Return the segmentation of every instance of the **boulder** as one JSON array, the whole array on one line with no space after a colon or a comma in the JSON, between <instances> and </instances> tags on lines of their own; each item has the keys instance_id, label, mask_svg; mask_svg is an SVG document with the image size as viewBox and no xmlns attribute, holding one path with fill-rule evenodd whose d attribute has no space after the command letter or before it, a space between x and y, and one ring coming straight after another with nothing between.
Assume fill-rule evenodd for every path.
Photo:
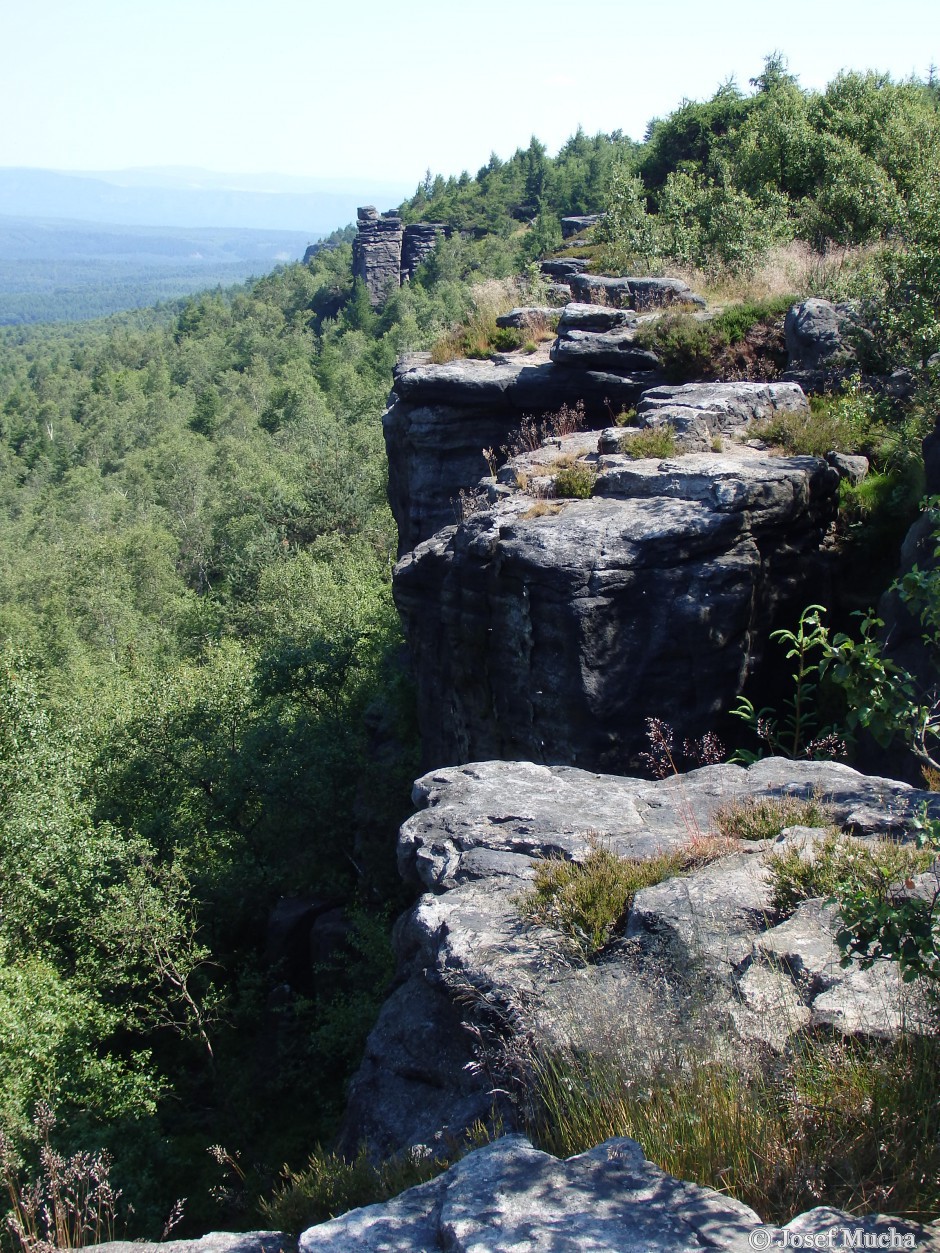
<instances>
[{"instance_id":1,"label":"boulder","mask_svg":"<svg viewBox=\"0 0 940 1253\"><path fill-rule=\"evenodd\" d=\"M121 1241L105 1242L94 1246L103 1253L294 1253L297 1247L297 1240L287 1233L268 1231L251 1231L239 1233L212 1232L198 1239L164 1241L159 1243Z\"/></svg>"},{"instance_id":2,"label":"boulder","mask_svg":"<svg viewBox=\"0 0 940 1253\"><path fill-rule=\"evenodd\" d=\"M663 363L654 353L636 344L634 331L628 328L620 328L605 333L575 329L565 329L554 342L550 354L551 360L558 365L566 365L588 369L611 369L621 371L660 371Z\"/></svg>"},{"instance_id":3,"label":"boulder","mask_svg":"<svg viewBox=\"0 0 940 1253\"><path fill-rule=\"evenodd\" d=\"M683 448L692 451L706 451L715 436L741 436L751 422L768 418L781 411L809 414L809 404L805 394L797 383L732 382L728 383L695 383L655 387L644 392L636 407L636 425L642 428L670 425L679 437Z\"/></svg>"},{"instance_id":4,"label":"boulder","mask_svg":"<svg viewBox=\"0 0 940 1253\"><path fill-rule=\"evenodd\" d=\"M558 325L559 334L573 330L597 332L606 332L636 324L636 316L634 311L629 309L616 309L600 305L571 302L562 310Z\"/></svg>"},{"instance_id":5,"label":"boulder","mask_svg":"<svg viewBox=\"0 0 940 1253\"><path fill-rule=\"evenodd\" d=\"M424 263L433 251L438 238L447 232L448 228L442 223L415 223L404 226L400 265L400 274L402 281L413 279L420 265Z\"/></svg>"},{"instance_id":6,"label":"boulder","mask_svg":"<svg viewBox=\"0 0 940 1253\"><path fill-rule=\"evenodd\" d=\"M858 334L860 323L857 308L849 303L834 303L818 298L811 298L791 307L786 316L784 330L789 359L788 369L816 371L843 371L857 364L856 352L852 343L852 334Z\"/></svg>"},{"instance_id":7,"label":"boulder","mask_svg":"<svg viewBox=\"0 0 940 1253\"><path fill-rule=\"evenodd\" d=\"M557 308L541 306L528 306L513 309L496 317L496 325L499 327L525 330L551 323L558 319L559 313Z\"/></svg>"},{"instance_id":8,"label":"boulder","mask_svg":"<svg viewBox=\"0 0 940 1253\"><path fill-rule=\"evenodd\" d=\"M741 1054L748 1045L780 1051L791 1033L807 1026L884 1035L918 1023L919 1006L890 968L842 968L834 939L832 910L822 901L802 903L788 919L774 912L765 859L774 848L811 844L822 832L791 827L774 842L742 842L715 861L637 892L619 937L609 943L601 961L585 963L557 931L524 922L517 902L542 858L583 861L598 844L620 856L648 859L661 852L702 845L715 828L715 810L731 802L770 796L820 797L844 832L888 832L899 837L924 802L940 813L939 797L831 762L797 762L770 758L749 767L717 765L654 781L520 761L486 761L431 771L416 782L413 797L419 811L400 829L399 872L425 893L395 928L402 980L382 1011L351 1089L343 1142L353 1148L363 1139L382 1151L445 1143L496 1104L507 1127L515 1125L513 1066L531 1045L617 1053L638 1075L664 1056Z\"/></svg>"},{"instance_id":9,"label":"boulder","mask_svg":"<svg viewBox=\"0 0 940 1253\"><path fill-rule=\"evenodd\" d=\"M604 218L604 213L585 215L570 215L561 218L562 239L567 239L588 229Z\"/></svg>"},{"instance_id":10,"label":"boulder","mask_svg":"<svg viewBox=\"0 0 940 1253\"><path fill-rule=\"evenodd\" d=\"M586 260L578 258L566 258L539 261L539 266L541 273L548 277L567 282L571 276L579 274L587 270L589 264Z\"/></svg>"},{"instance_id":11,"label":"boulder","mask_svg":"<svg viewBox=\"0 0 940 1253\"><path fill-rule=\"evenodd\" d=\"M543 503L519 491L421 543L395 566L393 590L416 666L423 759L429 765L489 758L520 758L616 771L630 770L645 744L645 718L663 716L687 736L711 730L759 666L768 632L821 594L827 559L821 549L837 506L838 474L821 459L771 457L743 449L732 454L679 456L663 461L600 456L593 499Z\"/></svg>"}]
</instances>

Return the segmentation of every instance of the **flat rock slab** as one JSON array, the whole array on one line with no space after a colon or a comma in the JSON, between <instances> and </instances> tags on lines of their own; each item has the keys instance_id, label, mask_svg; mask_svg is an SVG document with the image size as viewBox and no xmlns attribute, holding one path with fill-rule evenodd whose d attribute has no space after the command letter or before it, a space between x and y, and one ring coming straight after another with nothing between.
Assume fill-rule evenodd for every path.
<instances>
[{"instance_id":1,"label":"flat rock slab","mask_svg":"<svg viewBox=\"0 0 940 1253\"><path fill-rule=\"evenodd\" d=\"M661 370L662 363L656 354L638 345L633 331L627 327L604 332L576 329L567 329L557 338L552 346L550 356L553 363L593 368L623 370Z\"/></svg>"},{"instance_id":2,"label":"flat rock slab","mask_svg":"<svg viewBox=\"0 0 940 1253\"><path fill-rule=\"evenodd\" d=\"M512 309L508 312L497 316L496 323L497 327L526 330L555 321L559 316L559 311L556 307L538 306L526 306Z\"/></svg>"},{"instance_id":3,"label":"flat rock slab","mask_svg":"<svg viewBox=\"0 0 940 1253\"><path fill-rule=\"evenodd\" d=\"M243 1233L213 1232L198 1239L184 1240L173 1240L156 1243L121 1241L107 1242L94 1246L103 1253L159 1253L296 1253L297 1239L283 1232L253 1231Z\"/></svg>"},{"instance_id":4,"label":"flat rock slab","mask_svg":"<svg viewBox=\"0 0 940 1253\"><path fill-rule=\"evenodd\" d=\"M572 302L566 305L562 311L558 326L560 333L576 329L584 331L605 332L636 324L637 319L634 311L629 309L617 309L599 305Z\"/></svg>"},{"instance_id":5,"label":"flat rock slab","mask_svg":"<svg viewBox=\"0 0 940 1253\"><path fill-rule=\"evenodd\" d=\"M676 1180L645 1159L640 1145L627 1138L612 1139L587 1152L562 1161L536 1149L523 1137L510 1134L464 1157L440 1177L410 1190L386 1204L366 1207L305 1231L299 1239L300 1253L328 1250L332 1253L535 1253L696 1253L705 1248L743 1252L790 1245L817 1237L819 1242L804 1247L844 1247L840 1230L909 1238L912 1244L861 1246L857 1247L916 1247L929 1251L937 1248L934 1229L877 1214L859 1220L837 1210L820 1208L798 1216L784 1228L767 1227L750 1207L711 1189Z\"/></svg>"}]
</instances>

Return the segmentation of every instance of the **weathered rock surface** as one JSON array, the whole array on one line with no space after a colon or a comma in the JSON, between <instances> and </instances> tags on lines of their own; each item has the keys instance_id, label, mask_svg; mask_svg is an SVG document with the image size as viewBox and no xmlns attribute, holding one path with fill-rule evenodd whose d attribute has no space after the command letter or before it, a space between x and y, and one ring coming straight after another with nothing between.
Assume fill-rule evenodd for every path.
<instances>
[{"instance_id":1,"label":"weathered rock surface","mask_svg":"<svg viewBox=\"0 0 940 1253\"><path fill-rule=\"evenodd\" d=\"M588 268L588 261L578 258L566 258L562 259L543 260L539 264L541 272L548 277L567 282L572 275L583 273Z\"/></svg>"},{"instance_id":2,"label":"weathered rock surface","mask_svg":"<svg viewBox=\"0 0 940 1253\"><path fill-rule=\"evenodd\" d=\"M713 727L760 663L762 642L782 617L819 595L825 567L819 548L835 515L839 474L820 459L772 457L741 448L733 453L677 456L666 461L634 460L618 454L589 458L599 472L592 499L541 503L518 491L435 535L404 556L394 571L394 592L417 667L418 698L424 757L427 765L500 757L573 764L592 769L629 770L645 744L645 719L656 715L674 723L682 735L700 735ZM553 449L533 454L548 463L541 473L551 475ZM538 474L529 460L524 472Z\"/></svg>"},{"instance_id":3,"label":"weathered rock surface","mask_svg":"<svg viewBox=\"0 0 940 1253\"><path fill-rule=\"evenodd\" d=\"M731 383L693 383L681 385L656 387L645 391L637 407L637 424L645 428L668 423L679 433L691 437L696 429L703 430L705 437L740 434L750 422L769 418L782 411L809 414L809 404L805 394L796 383L735 382Z\"/></svg>"},{"instance_id":4,"label":"weathered rock surface","mask_svg":"<svg viewBox=\"0 0 940 1253\"><path fill-rule=\"evenodd\" d=\"M620 328L635 325L637 321L635 311L628 309L615 309L607 306L570 302L562 310L558 325L559 335L572 330L599 332L604 333Z\"/></svg>"},{"instance_id":5,"label":"weathered rock surface","mask_svg":"<svg viewBox=\"0 0 940 1253\"><path fill-rule=\"evenodd\" d=\"M550 356L553 363L591 369L611 369L619 371L660 371L662 363L655 353L641 347L636 343L634 330L627 328L620 328L605 332L566 328L560 332L551 349Z\"/></svg>"},{"instance_id":6,"label":"weathered rock surface","mask_svg":"<svg viewBox=\"0 0 940 1253\"><path fill-rule=\"evenodd\" d=\"M661 781L601 775L567 767L493 761L434 771L416 781L414 799L421 809L401 827L398 862L403 876L426 891L395 931L403 981L383 1008L352 1089L344 1137L351 1148L363 1139L386 1150L436 1142L488 1114L495 1086L511 1092L499 1059L524 1053L528 1041L617 1053L641 1074L653 1059L694 1049L699 1055L736 1056L756 1047L780 1049L791 1032L809 1024L881 1035L897 1031L902 1014L916 1018L893 969L842 969L833 939L832 911L820 902L807 902L786 919L775 914L764 864L770 843L748 843L692 873L637 892L621 938L609 945L601 962L585 964L554 930L524 923L515 900L533 876L533 860L553 856L582 861L599 840L618 855L648 858L714 831L714 811L734 799L772 795L822 796L836 825L862 839L882 831L899 836L924 800L940 811L938 798L893 781L866 777L842 765L766 759L749 768L715 765ZM822 832L793 827L779 838L778 847L809 847ZM502 1115L511 1127L514 1108L503 1099Z\"/></svg>"},{"instance_id":7,"label":"weathered rock surface","mask_svg":"<svg viewBox=\"0 0 940 1253\"><path fill-rule=\"evenodd\" d=\"M617 307L632 307L639 311L682 303L705 306L704 298L694 293L683 280L670 278L609 277L573 272L568 280L576 299L591 303L610 303Z\"/></svg>"},{"instance_id":8,"label":"weathered rock surface","mask_svg":"<svg viewBox=\"0 0 940 1253\"><path fill-rule=\"evenodd\" d=\"M693 1253L710 1248L741 1253L771 1247L841 1248L846 1244L841 1232L869 1232L876 1242L863 1247L905 1247L904 1242L891 1246L892 1233L929 1253L938 1247L937 1229L878 1214L859 1219L834 1209L819 1208L800 1215L782 1228L768 1226L746 1205L711 1189L676 1180L648 1161L636 1141L620 1137L564 1161L537 1150L521 1135L506 1136L466 1156L438 1178L410 1190L386 1204L364 1207L302 1233L299 1253L328 1249L332 1253L440 1253L443 1249L456 1253Z\"/></svg>"},{"instance_id":9,"label":"weathered rock surface","mask_svg":"<svg viewBox=\"0 0 940 1253\"><path fill-rule=\"evenodd\" d=\"M448 230L443 223L416 223L405 226L402 241L401 268L401 277L402 281L413 279L417 270L427 259L433 251L438 238Z\"/></svg>"},{"instance_id":10,"label":"weathered rock surface","mask_svg":"<svg viewBox=\"0 0 940 1253\"><path fill-rule=\"evenodd\" d=\"M591 227L604 218L604 213L587 215L571 215L561 218L562 237L566 239Z\"/></svg>"},{"instance_id":11,"label":"weathered rock surface","mask_svg":"<svg viewBox=\"0 0 940 1253\"><path fill-rule=\"evenodd\" d=\"M186 1240L173 1240L156 1243L121 1241L107 1242L94 1246L103 1253L159 1253L294 1253L297 1247L297 1239L285 1233L268 1231L237 1232L212 1232L198 1239Z\"/></svg>"},{"instance_id":12,"label":"weathered rock surface","mask_svg":"<svg viewBox=\"0 0 940 1253\"><path fill-rule=\"evenodd\" d=\"M509 443L526 415L543 415L583 401L587 425L607 425L611 411L632 407L657 376L647 371L620 373L602 369L574 368L552 364L543 355L505 357L498 361L459 360L441 365L405 358L396 369L391 397L383 421L389 468L389 500L399 531L400 555L458 519L460 492L472 489L490 472L482 450L489 449L501 460L500 450Z\"/></svg>"}]
</instances>

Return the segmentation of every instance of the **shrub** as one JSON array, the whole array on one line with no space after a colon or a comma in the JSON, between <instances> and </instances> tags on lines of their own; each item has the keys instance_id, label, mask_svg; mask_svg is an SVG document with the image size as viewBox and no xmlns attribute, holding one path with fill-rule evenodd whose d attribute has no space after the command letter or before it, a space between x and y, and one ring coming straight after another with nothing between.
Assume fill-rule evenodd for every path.
<instances>
[{"instance_id":1,"label":"shrub","mask_svg":"<svg viewBox=\"0 0 940 1253\"><path fill-rule=\"evenodd\" d=\"M803 900L819 898L842 897L846 894L883 898L893 885L902 884L928 868L935 856L932 852L885 837L873 842L863 842L832 830L810 849L796 845L771 855L767 862L772 888L773 908L789 913Z\"/></svg>"},{"instance_id":2,"label":"shrub","mask_svg":"<svg viewBox=\"0 0 940 1253\"><path fill-rule=\"evenodd\" d=\"M552 857L537 864L533 887L515 900L522 917L534 923L554 928L567 937L584 956L596 954L608 943L629 911L636 891L688 870L695 856L689 849L666 853L644 860L618 857L607 848L595 843L582 863Z\"/></svg>"},{"instance_id":3,"label":"shrub","mask_svg":"<svg viewBox=\"0 0 940 1253\"><path fill-rule=\"evenodd\" d=\"M667 458L676 454L675 433L669 425L643 429L636 434L622 437L618 446L621 453L633 459L651 458L656 459Z\"/></svg>"},{"instance_id":4,"label":"shrub","mask_svg":"<svg viewBox=\"0 0 940 1253\"><path fill-rule=\"evenodd\" d=\"M591 497L596 476L594 470L589 466L580 464L568 467L562 467L554 477L554 492L556 496L584 499Z\"/></svg>"},{"instance_id":5,"label":"shrub","mask_svg":"<svg viewBox=\"0 0 940 1253\"><path fill-rule=\"evenodd\" d=\"M756 797L748 796L734 799L715 810L712 819L719 833L725 837L753 841L773 839L784 829L791 826L824 827L828 824L828 816L825 808L817 797L774 796Z\"/></svg>"}]
</instances>

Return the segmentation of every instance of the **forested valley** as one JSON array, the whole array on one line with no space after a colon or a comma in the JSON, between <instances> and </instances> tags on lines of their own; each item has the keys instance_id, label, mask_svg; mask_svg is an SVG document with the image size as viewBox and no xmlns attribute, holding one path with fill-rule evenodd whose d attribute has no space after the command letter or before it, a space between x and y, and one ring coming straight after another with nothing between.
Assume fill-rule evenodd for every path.
<instances>
[{"instance_id":1,"label":"forested valley","mask_svg":"<svg viewBox=\"0 0 940 1253\"><path fill-rule=\"evenodd\" d=\"M805 92L774 57L747 93L728 83L707 103L684 103L637 144L622 135L574 135L554 158L536 141L504 162L495 156L475 176L431 177L401 209L405 221L440 221L452 228L417 275L376 311L353 274L347 241L244 286L95 322L0 329L0 1073L0 1123L4 1160L29 1173L47 1135L61 1152L107 1149L129 1234L157 1237L177 1201L186 1200L180 1233L259 1224L256 1199L274 1188L282 1162L296 1164L336 1133L348 1080L392 976L391 923L408 899L396 875L394 838L419 764L411 685L389 581L397 541L388 507L381 416L398 356L434 345L494 298L534 301L543 292L532 263L561 245L560 216L607 211L596 237L606 274L684 268L742 288L778 249L802 247L822 293L866 301L880 319L881 345L916 369L940 348L940 93L935 83L845 73L824 92ZM311 901L336 918L341 938L296 979L272 940L269 921L281 898ZM901 427L910 443L933 415L928 384L911 407L921 426Z\"/></svg>"}]
</instances>

